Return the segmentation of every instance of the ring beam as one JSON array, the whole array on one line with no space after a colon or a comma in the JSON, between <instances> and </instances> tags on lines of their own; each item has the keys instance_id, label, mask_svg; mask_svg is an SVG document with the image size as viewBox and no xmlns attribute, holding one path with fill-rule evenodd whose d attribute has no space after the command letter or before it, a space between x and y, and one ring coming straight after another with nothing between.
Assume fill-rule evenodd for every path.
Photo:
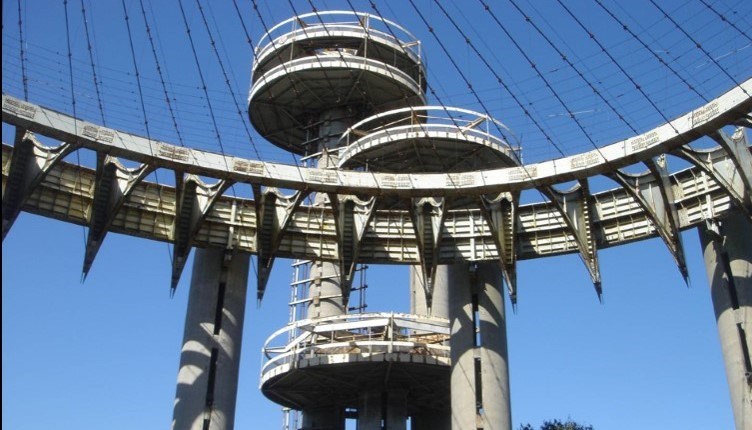
<instances>
[{"instance_id":1,"label":"ring beam","mask_svg":"<svg viewBox=\"0 0 752 430\"><path fill-rule=\"evenodd\" d=\"M712 101L667 123L637 136L610 144L595 150L575 155L521 166L461 173L462 181L452 182L449 174L409 174L399 175L369 172L337 171L250 160L182 147L103 127L8 96L3 95L3 122L62 141L75 141L87 148L163 168L236 181L290 189L339 194L425 196L479 195L521 190L575 180L583 180L593 175L604 174L673 150L689 143L702 136L714 134L722 127L736 123L749 124L752 110L752 79L748 79Z\"/></svg>"}]
</instances>

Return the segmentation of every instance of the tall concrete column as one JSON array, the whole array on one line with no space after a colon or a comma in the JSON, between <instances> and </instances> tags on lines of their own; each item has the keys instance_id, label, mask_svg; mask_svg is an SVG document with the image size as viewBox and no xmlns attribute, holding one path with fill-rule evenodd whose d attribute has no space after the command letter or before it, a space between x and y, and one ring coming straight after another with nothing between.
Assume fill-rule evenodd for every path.
<instances>
[{"instance_id":1,"label":"tall concrete column","mask_svg":"<svg viewBox=\"0 0 752 430\"><path fill-rule=\"evenodd\" d=\"M386 413L384 418L385 430L406 430L407 420L407 396L405 391L393 388L388 391L386 398Z\"/></svg>"},{"instance_id":2,"label":"tall concrete column","mask_svg":"<svg viewBox=\"0 0 752 430\"><path fill-rule=\"evenodd\" d=\"M347 312L339 265L335 263L319 261L313 261L311 271L312 282L309 286L309 301L307 311L307 318L320 318L341 315ZM343 109L332 109L321 114L320 119L318 151L322 154L317 161L317 168L327 168L337 166L338 153L329 151L336 149L339 139L348 126L348 115ZM303 409L303 430L323 428L335 430L344 429L345 425L344 410L334 409L323 409L311 410ZM324 194L317 194L314 198L314 205L323 205L329 198Z\"/></svg>"},{"instance_id":3,"label":"tall concrete column","mask_svg":"<svg viewBox=\"0 0 752 430\"><path fill-rule=\"evenodd\" d=\"M368 388L364 388L360 394L358 410L357 430L382 430L382 425L383 412L382 403L382 392L379 390Z\"/></svg>"},{"instance_id":4,"label":"tall concrete column","mask_svg":"<svg viewBox=\"0 0 752 430\"><path fill-rule=\"evenodd\" d=\"M307 313L307 318L320 318L345 314L346 312L342 288L340 284L340 270L338 265L330 262L314 261L311 267L310 273L312 280L309 286L309 297L310 301L308 306Z\"/></svg>"},{"instance_id":5,"label":"tall concrete column","mask_svg":"<svg viewBox=\"0 0 752 430\"><path fill-rule=\"evenodd\" d=\"M475 341L475 327L473 317L473 300L469 272L469 267L467 263L457 263L447 267L447 279L449 286L450 348L451 367L450 386L451 408L451 429L456 430L476 429L476 397Z\"/></svg>"},{"instance_id":6,"label":"tall concrete column","mask_svg":"<svg viewBox=\"0 0 752 430\"><path fill-rule=\"evenodd\" d=\"M449 318L449 278L450 266L444 265L438 265L433 288L433 298L430 316L445 318ZM424 285L424 279L421 268L417 266L410 266L410 313L417 315L429 315ZM411 417L411 430L451 430L451 414L449 410L433 411Z\"/></svg>"},{"instance_id":7,"label":"tall concrete column","mask_svg":"<svg viewBox=\"0 0 752 430\"><path fill-rule=\"evenodd\" d=\"M379 389L375 389L364 387L360 394L358 409L358 413L357 430L405 430L407 425L407 393L400 389L391 388L385 392Z\"/></svg>"},{"instance_id":8,"label":"tall concrete column","mask_svg":"<svg viewBox=\"0 0 752 430\"><path fill-rule=\"evenodd\" d=\"M478 308L478 322L480 349L480 365L482 393L481 398L482 403L479 415L483 422L483 430L512 430L511 415L505 309L502 281L502 273L499 264L495 262L477 263L476 280Z\"/></svg>"},{"instance_id":9,"label":"tall concrete column","mask_svg":"<svg viewBox=\"0 0 752 430\"><path fill-rule=\"evenodd\" d=\"M752 353L752 343L752 223L741 214L735 214L704 227L699 228L704 253L704 257L726 370L735 422L737 430L747 430L752 428Z\"/></svg>"},{"instance_id":10,"label":"tall concrete column","mask_svg":"<svg viewBox=\"0 0 752 430\"><path fill-rule=\"evenodd\" d=\"M413 416L411 420L411 430L451 430L451 414L449 410L445 410L443 411L435 411L431 413L422 414L417 416Z\"/></svg>"},{"instance_id":11,"label":"tall concrete column","mask_svg":"<svg viewBox=\"0 0 752 430\"><path fill-rule=\"evenodd\" d=\"M233 430L235 411L242 337L250 256L246 254L236 254L214 249L195 249L195 253L178 377L172 424L173 430Z\"/></svg>"},{"instance_id":12,"label":"tall concrete column","mask_svg":"<svg viewBox=\"0 0 752 430\"><path fill-rule=\"evenodd\" d=\"M451 400L452 430L460 430L481 428L493 430L511 430L511 414L505 316L501 271L496 263L478 263L472 272L468 263L448 266L449 300L449 311L451 330Z\"/></svg>"},{"instance_id":13,"label":"tall concrete column","mask_svg":"<svg viewBox=\"0 0 752 430\"><path fill-rule=\"evenodd\" d=\"M301 430L345 430L345 423L344 410L327 408L320 409L304 410L302 417L302 425Z\"/></svg>"},{"instance_id":14,"label":"tall concrete column","mask_svg":"<svg viewBox=\"0 0 752 430\"><path fill-rule=\"evenodd\" d=\"M343 291L340 282L340 269L338 264L327 262L315 262L312 271L313 281L309 287L309 295L308 318L317 318L340 315L346 313ZM337 166L338 152L331 152L336 149L339 139L348 126L347 116L345 111L341 109L333 109L323 113L320 118L321 124L319 128L319 141L318 150L321 154L317 161L317 168L327 168ZM329 198L324 194L317 194L314 198L314 205L323 205Z\"/></svg>"}]
</instances>

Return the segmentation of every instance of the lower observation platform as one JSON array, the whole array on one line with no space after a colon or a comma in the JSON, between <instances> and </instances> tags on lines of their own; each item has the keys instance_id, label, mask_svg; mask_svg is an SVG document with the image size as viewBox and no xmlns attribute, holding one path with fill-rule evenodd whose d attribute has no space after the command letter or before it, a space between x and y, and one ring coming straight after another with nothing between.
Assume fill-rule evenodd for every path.
<instances>
[{"instance_id":1,"label":"lower observation platform","mask_svg":"<svg viewBox=\"0 0 752 430\"><path fill-rule=\"evenodd\" d=\"M358 408L359 393L370 390L397 389L405 391L408 416L433 410L440 411L449 406L449 324L447 319L401 314L369 313L300 321L274 333L264 346L264 363L261 374L261 391L272 401L294 409L345 408ZM284 339L294 339L285 344Z\"/></svg>"}]
</instances>

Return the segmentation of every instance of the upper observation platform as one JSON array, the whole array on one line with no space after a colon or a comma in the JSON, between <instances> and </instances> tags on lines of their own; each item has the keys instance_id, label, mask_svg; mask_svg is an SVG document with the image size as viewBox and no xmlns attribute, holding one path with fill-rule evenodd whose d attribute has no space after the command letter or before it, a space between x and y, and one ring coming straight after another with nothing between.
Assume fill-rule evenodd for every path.
<instances>
[{"instance_id":1,"label":"upper observation platform","mask_svg":"<svg viewBox=\"0 0 752 430\"><path fill-rule=\"evenodd\" d=\"M420 42L403 28L393 22L369 14L341 11L328 11L300 15L289 19L272 28L262 38L256 49L253 71L253 83L249 98L249 113L251 122L258 132L274 144L295 153L302 154L313 152L306 149L318 138L318 128L323 112L338 110L346 112L353 122L373 114L391 109L424 104L425 75L420 53Z\"/></svg>"},{"instance_id":2,"label":"upper observation platform","mask_svg":"<svg viewBox=\"0 0 752 430\"><path fill-rule=\"evenodd\" d=\"M440 106L422 106L401 108L375 115L355 124L344 133L340 143L343 148L339 160L339 167L388 173L455 173L515 166L519 164L516 152L503 138L497 137L494 133L506 136L511 134L503 124L484 114L464 109Z\"/></svg>"}]
</instances>

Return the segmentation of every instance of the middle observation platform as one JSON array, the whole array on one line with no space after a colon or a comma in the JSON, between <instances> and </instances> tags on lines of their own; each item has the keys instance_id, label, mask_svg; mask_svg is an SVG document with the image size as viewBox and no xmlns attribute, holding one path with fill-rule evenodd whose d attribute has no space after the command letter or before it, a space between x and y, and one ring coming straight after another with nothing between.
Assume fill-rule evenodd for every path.
<instances>
[{"instance_id":1,"label":"middle observation platform","mask_svg":"<svg viewBox=\"0 0 752 430\"><path fill-rule=\"evenodd\" d=\"M497 133L505 137L512 134L505 125L487 115L465 109L442 106L416 106L397 109L375 115L355 124L344 133L340 141L339 168L387 173L454 173L514 166L519 165L518 150L509 145L506 140L495 135Z\"/></svg>"}]
</instances>

